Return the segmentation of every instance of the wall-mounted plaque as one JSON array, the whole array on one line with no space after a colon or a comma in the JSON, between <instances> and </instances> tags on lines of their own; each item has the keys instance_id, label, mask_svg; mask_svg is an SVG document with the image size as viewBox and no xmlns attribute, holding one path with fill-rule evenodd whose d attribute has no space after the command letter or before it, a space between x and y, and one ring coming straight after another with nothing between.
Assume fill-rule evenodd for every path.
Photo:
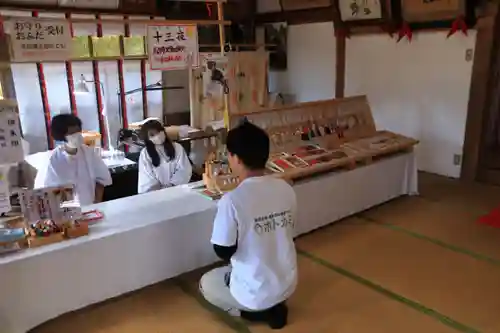
<instances>
[{"instance_id":1,"label":"wall-mounted plaque","mask_svg":"<svg viewBox=\"0 0 500 333\"><path fill-rule=\"evenodd\" d=\"M2 5L4 2L8 5L54 5L54 6L58 4L58 0L8 0L6 1L2 1Z\"/></svg>"},{"instance_id":2,"label":"wall-mounted plaque","mask_svg":"<svg viewBox=\"0 0 500 333\"><path fill-rule=\"evenodd\" d=\"M466 9L466 0L401 0L401 11L402 19L407 22L426 22L446 20L452 20L462 15L465 15Z\"/></svg>"},{"instance_id":3,"label":"wall-mounted plaque","mask_svg":"<svg viewBox=\"0 0 500 333\"><path fill-rule=\"evenodd\" d=\"M330 0L282 0L282 2L283 10L287 11L294 10L302 10L306 9L319 8L328 7L332 4Z\"/></svg>"},{"instance_id":4,"label":"wall-mounted plaque","mask_svg":"<svg viewBox=\"0 0 500 333\"><path fill-rule=\"evenodd\" d=\"M104 0L106 1L100 0L59 0L58 2L59 6L64 7L82 8L105 9L118 9L119 5L119 0Z\"/></svg>"},{"instance_id":5,"label":"wall-mounted plaque","mask_svg":"<svg viewBox=\"0 0 500 333\"><path fill-rule=\"evenodd\" d=\"M383 18L383 7L381 2L382 0L338 0L338 4L340 15L341 20L344 22L360 21L375 20L379 20Z\"/></svg>"},{"instance_id":6,"label":"wall-mounted plaque","mask_svg":"<svg viewBox=\"0 0 500 333\"><path fill-rule=\"evenodd\" d=\"M156 0L121 0L121 7L122 11L130 13L139 12L151 12L151 13L155 12L156 8Z\"/></svg>"}]
</instances>

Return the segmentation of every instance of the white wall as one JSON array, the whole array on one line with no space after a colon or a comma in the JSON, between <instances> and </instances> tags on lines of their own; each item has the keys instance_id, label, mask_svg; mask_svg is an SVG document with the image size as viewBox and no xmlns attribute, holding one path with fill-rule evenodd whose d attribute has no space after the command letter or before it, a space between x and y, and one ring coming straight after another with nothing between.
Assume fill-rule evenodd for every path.
<instances>
[{"instance_id":1,"label":"white wall","mask_svg":"<svg viewBox=\"0 0 500 333\"><path fill-rule=\"evenodd\" d=\"M475 46L475 32L470 30L468 37L458 34L446 40L446 32L415 33L411 44L404 40L398 43L387 35L354 36L347 40L346 69L346 96L362 94L368 95L378 129L386 129L422 140L417 150L419 169L452 177L459 177L460 167L453 164L454 154L462 154L467 106L472 66L472 61L466 62L465 57L466 50ZM302 101L331 98L335 90L335 41L331 23L317 23L289 27L288 45L289 67L286 73L272 73L270 79L271 89L296 94L297 100Z\"/></svg>"}]
</instances>

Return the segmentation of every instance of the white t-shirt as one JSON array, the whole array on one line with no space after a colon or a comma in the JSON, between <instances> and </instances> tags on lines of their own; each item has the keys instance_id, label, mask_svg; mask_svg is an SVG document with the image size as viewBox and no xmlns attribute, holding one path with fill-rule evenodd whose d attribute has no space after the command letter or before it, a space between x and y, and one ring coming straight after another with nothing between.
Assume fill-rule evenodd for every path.
<instances>
[{"instance_id":1,"label":"white t-shirt","mask_svg":"<svg viewBox=\"0 0 500 333\"><path fill-rule=\"evenodd\" d=\"M211 242L216 245L223 246L233 246L237 244L237 250L231 259L232 269L230 283L230 291L233 297L242 305L251 310L265 310L289 298L296 288L297 280L297 273L296 252L293 240L293 231L296 212L296 198L293 188L283 180L268 176L246 178L236 189L225 194L218 203L218 208L213 229Z\"/></svg>"},{"instance_id":2,"label":"white t-shirt","mask_svg":"<svg viewBox=\"0 0 500 333\"><path fill-rule=\"evenodd\" d=\"M166 154L163 146L157 146L156 149L160 157L160 165L157 167L153 166L151 158L145 148L141 151L138 163L139 172L138 179L138 193L143 193L167 187L185 184L189 183L192 175L192 167L190 162L184 149L180 144L173 142L175 150L175 158L171 160L169 158Z\"/></svg>"},{"instance_id":3,"label":"white t-shirt","mask_svg":"<svg viewBox=\"0 0 500 333\"><path fill-rule=\"evenodd\" d=\"M101 157L96 154L93 148L84 145L80 147L75 155L70 155L64 150L64 146L59 146L50 152L50 156L45 165L38 170L36 175L34 187L39 188L59 186L71 184L75 186L75 200L82 206L93 204L95 197L95 189L96 183L106 186L111 185L112 181L110 172Z\"/></svg>"}]
</instances>

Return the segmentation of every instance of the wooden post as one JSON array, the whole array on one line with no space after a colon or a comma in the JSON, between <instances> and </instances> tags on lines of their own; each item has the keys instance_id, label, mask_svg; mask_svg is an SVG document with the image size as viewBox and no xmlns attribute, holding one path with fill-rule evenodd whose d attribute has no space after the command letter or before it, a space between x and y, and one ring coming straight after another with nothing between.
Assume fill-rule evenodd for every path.
<instances>
[{"instance_id":1,"label":"wooden post","mask_svg":"<svg viewBox=\"0 0 500 333\"><path fill-rule=\"evenodd\" d=\"M229 103L229 96L226 94L224 94L224 109L223 113L224 125L228 130L229 128L230 122L229 107L228 109ZM224 30L225 25L221 23L219 26L220 52L223 57L225 54L225 28ZM224 20L223 2L218 2L217 4L218 20L219 22L223 22Z\"/></svg>"}]
</instances>

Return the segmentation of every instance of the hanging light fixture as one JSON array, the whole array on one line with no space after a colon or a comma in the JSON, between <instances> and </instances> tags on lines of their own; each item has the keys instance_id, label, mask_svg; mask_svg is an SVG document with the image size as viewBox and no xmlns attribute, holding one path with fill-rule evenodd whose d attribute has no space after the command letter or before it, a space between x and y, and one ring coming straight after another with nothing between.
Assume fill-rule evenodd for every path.
<instances>
[{"instance_id":1,"label":"hanging light fixture","mask_svg":"<svg viewBox=\"0 0 500 333\"><path fill-rule=\"evenodd\" d=\"M74 92L80 94L85 94L90 93L90 90L87 84L88 81L85 78L83 74L81 74L80 80L77 81L74 88Z\"/></svg>"}]
</instances>

